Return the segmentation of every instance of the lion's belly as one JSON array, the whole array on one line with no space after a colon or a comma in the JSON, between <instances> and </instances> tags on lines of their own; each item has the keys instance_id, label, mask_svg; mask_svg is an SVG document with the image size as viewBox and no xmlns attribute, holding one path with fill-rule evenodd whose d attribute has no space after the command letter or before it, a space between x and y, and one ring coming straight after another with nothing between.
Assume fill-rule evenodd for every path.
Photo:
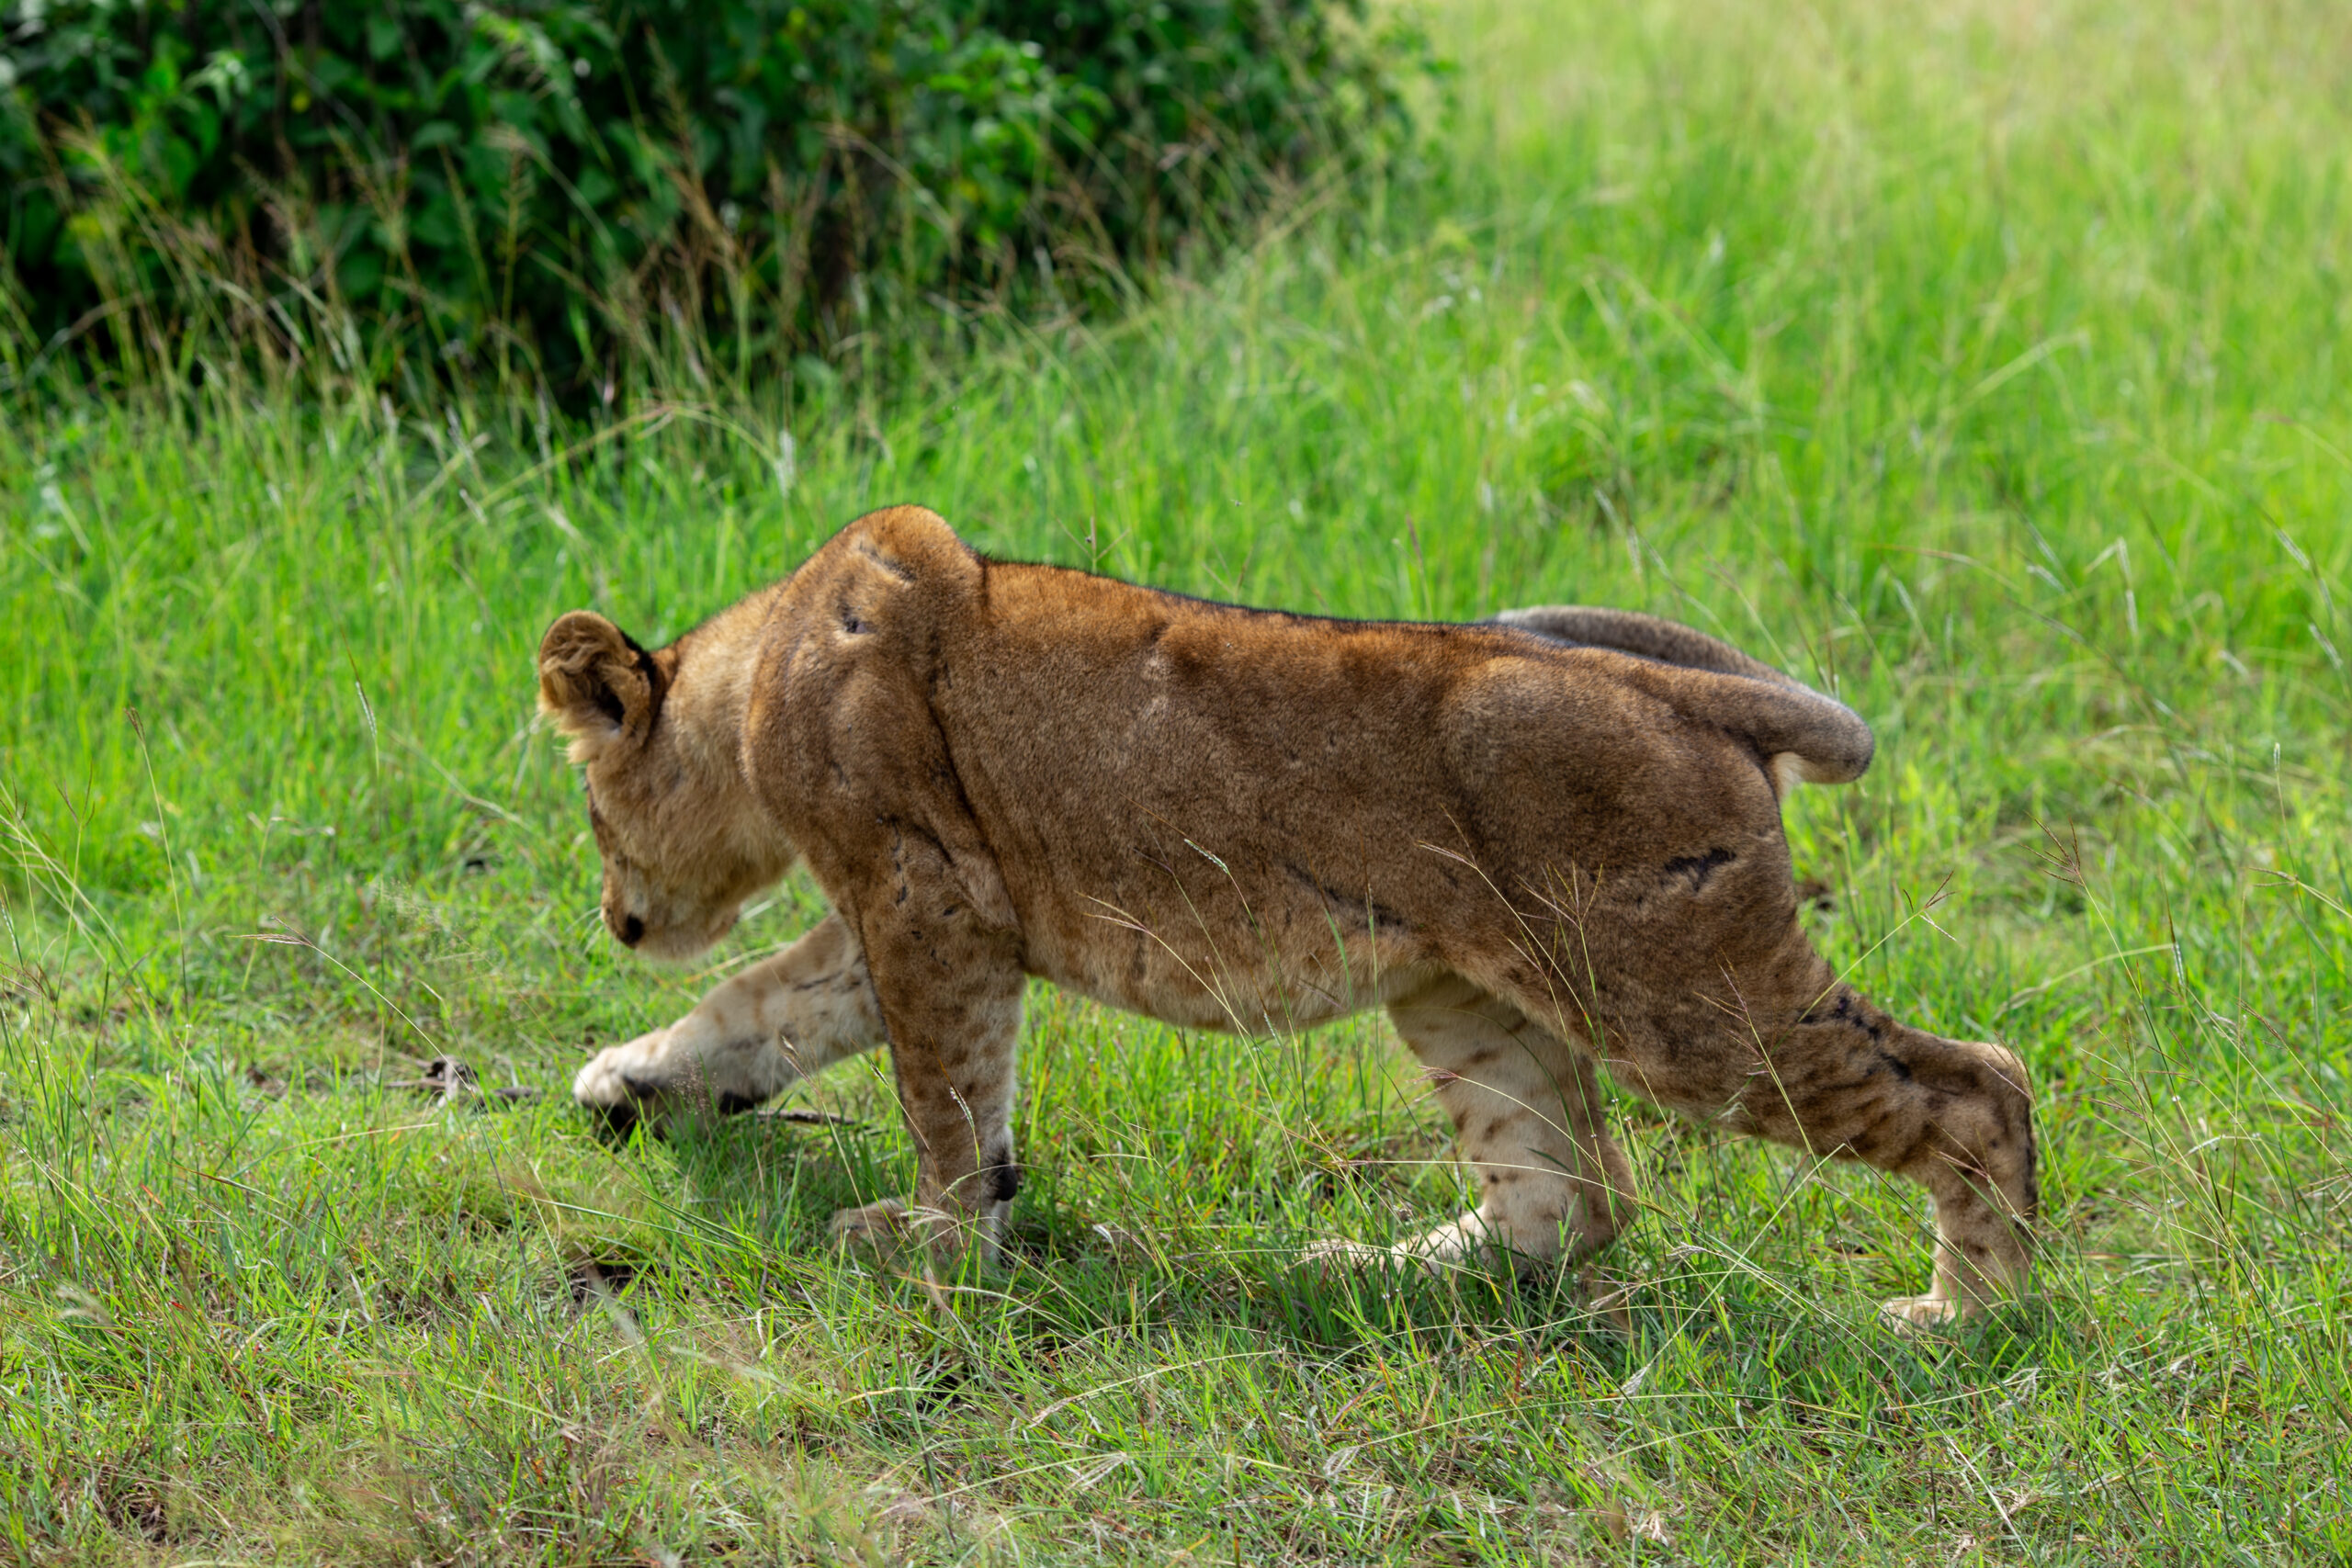
<instances>
[{"instance_id":1,"label":"lion's belly","mask_svg":"<svg viewBox=\"0 0 2352 1568\"><path fill-rule=\"evenodd\" d=\"M1288 943L1268 937L1280 919L1217 931L1170 920L1165 930L1107 907L1094 910L1023 911L1030 972L1111 1006L1183 1027L1251 1034L1287 1033L1380 1006L1428 966L1413 944L1386 932L1359 931L1339 938L1327 922L1322 931Z\"/></svg>"}]
</instances>

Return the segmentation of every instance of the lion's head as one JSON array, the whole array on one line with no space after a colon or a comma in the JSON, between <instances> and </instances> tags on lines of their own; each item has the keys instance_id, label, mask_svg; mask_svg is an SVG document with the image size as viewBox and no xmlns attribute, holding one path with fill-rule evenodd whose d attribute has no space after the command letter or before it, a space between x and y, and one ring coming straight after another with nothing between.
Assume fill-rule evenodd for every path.
<instances>
[{"instance_id":1,"label":"lion's head","mask_svg":"<svg viewBox=\"0 0 2352 1568\"><path fill-rule=\"evenodd\" d=\"M794 859L744 784L736 754L738 729L727 721L725 690L698 691L688 655L692 637L650 653L600 615L577 610L557 619L543 638L538 660L541 707L571 739L571 758L582 765L589 815L603 863L602 918L616 939L650 958L684 959L700 953L728 934L748 898L782 878Z\"/></svg>"}]
</instances>

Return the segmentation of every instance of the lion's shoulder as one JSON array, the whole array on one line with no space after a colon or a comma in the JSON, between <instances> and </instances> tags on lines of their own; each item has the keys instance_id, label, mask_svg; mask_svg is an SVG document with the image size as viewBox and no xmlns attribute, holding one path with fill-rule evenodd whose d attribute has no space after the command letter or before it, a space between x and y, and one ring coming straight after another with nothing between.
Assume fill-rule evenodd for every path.
<instances>
[{"instance_id":1,"label":"lion's shoulder","mask_svg":"<svg viewBox=\"0 0 2352 1568\"><path fill-rule=\"evenodd\" d=\"M963 584L976 583L986 565L982 557L938 514L921 505L889 506L865 513L843 527L812 559L821 574L868 568L880 570L910 584L944 580Z\"/></svg>"}]
</instances>

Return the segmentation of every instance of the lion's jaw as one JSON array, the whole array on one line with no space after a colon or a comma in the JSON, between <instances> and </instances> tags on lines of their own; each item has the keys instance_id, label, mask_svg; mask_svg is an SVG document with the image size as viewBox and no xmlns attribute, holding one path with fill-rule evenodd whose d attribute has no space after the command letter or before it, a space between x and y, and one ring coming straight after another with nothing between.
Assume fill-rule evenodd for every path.
<instances>
[{"instance_id":1,"label":"lion's jaw","mask_svg":"<svg viewBox=\"0 0 2352 1568\"><path fill-rule=\"evenodd\" d=\"M655 654L636 656L649 674L642 701L628 679L585 680L578 701L543 682L543 703L572 740L571 756L583 769L589 816L603 863L602 917L613 937L648 958L676 961L697 956L729 933L749 899L782 879L797 857L759 806L742 774L740 760L749 650L724 616Z\"/></svg>"},{"instance_id":2,"label":"lion's jaw","mask_svg":"<svg viewBox=\"0 0 2352 1568\"><path fill-rule=\"evenodd\" d=\"M679 786L616 812L604 804L617 792L598 787L591 772L591 814L603 865L602 918L613 937L649 959L676 961L693 958L724 938L734 926L747 899L779 879L789 862L777 866L742 836L700 789Z\"/></svg>"}]
</instances>

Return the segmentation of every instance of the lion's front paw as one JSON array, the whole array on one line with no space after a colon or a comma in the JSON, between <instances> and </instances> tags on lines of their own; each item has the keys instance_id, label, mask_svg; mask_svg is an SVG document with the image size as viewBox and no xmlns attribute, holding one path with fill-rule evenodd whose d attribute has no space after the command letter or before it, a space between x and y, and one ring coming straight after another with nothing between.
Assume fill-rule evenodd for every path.
<instances>
[{"instance_id":1,"label":"lion's front paw","mask_svg":"<svg viewBox=\"0 0 2352 1568\"><path fill-rule=\"evenodd\" d=\"M597 1053L576 1073L572 1089L575 1100L583 1105L606 1109L625 1107L659 1092L659 1087L647 1080L646 1072L665 1041L669 1031L662 1028Z\"/></svg>"},{"instance_id":2,"label":"lion's front paw","mask_svg":"<svg viewBox=\"0 0 2352 1568\"><path fill-rule=\"evenodd\" d=\"M990 1269L1001 1260L997 1235L1002 1217L994 1212L973 1213L887 1200L836 1212L828 1227L837 1245L871 1247L887 1261L904 1258L910 1252L918 1254L933 1269L956 1273L969 1266Z\"/></svg>"},{"instance_id":3,"label":"lion's front paw","mask_svg":"<svg viewBox=\"0 0 2352 1568\"><path fill-rule=\"evenodd\" d=\"M1937 1294L1893 1299L1881 1303L1880 1315L1892 1326L1902 1332L1916 1333L1956 1325L1966 1314L1966 1303L1955 1298Z\"/></svg>"},{"instance_id":4,"label":"lion's front paw","mask_svg":"<svg viewBox=\"0 0 2352 1568\"><path fill-rule=\"evenodd\" d=\"M572 1088L575 1101L599 1114L609 1134L626 1137L643 1116L653 1111L662 1092L660 1087L647 1080L648 1066L667 1041L668 1030L657 1030L629 1042L600 1051L576 1073Z\"/></svg>"},{"instance_id":5,"label":"lion's front paw","mask_svg":"<svg viewBox=\"0 0 2352 1568\"><path fill-rule=\"evenodd\" d=\"M910 1227L907 1205L896 1200L887 1200L835 1212L829 1224L829 1233L838 1244L871 1246L885 1251L892 1250L907 1236Z\"/></svg>"},{"instance_id":6,"label":"lion's front paw","mask_svg":"<svg viewBox=\"0 0 2352 1568\"><path fill-rule=\"evenodd\" d=\"M1578 1290L1585 1305L1604 1330L1630 1339L1634 1335L1635 1325L1631 1308L1636 1287L1633 1281L1611 1277L1597 1270L1589 1270L1579 1278Z\"/></svg>"}]
</instances>

